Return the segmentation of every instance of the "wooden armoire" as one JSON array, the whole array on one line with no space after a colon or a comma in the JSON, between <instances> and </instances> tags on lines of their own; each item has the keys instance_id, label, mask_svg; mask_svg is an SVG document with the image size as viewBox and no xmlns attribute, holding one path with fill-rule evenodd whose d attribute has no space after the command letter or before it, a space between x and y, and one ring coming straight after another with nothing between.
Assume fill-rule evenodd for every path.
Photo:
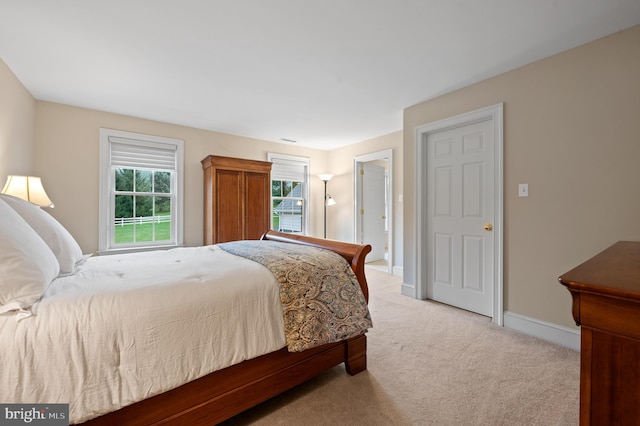
<instances>
[{"instance_id":1,"label":"wooden armoire","mask_svg":"<svg viewBox=\"0 0 640 426\"><path fill-rule=\"evenodd\" d=\"M204 244L207 245L231 241L249 239L259 239L270 227L270 208L271 182L270 177L271 163L267 162L210 155L201 161L204 173Z\"/></svg>"}]
</instances>

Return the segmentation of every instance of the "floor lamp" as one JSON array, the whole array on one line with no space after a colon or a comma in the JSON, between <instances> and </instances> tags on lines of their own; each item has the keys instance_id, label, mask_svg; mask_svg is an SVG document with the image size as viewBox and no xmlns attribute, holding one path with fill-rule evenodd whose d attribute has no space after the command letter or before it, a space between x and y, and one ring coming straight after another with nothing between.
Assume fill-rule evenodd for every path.
<instances>
[{"instance_id":1,"label":"floor lamp","mask_svg":"<svg viewBox=\"0 0 640 426\"><path fill-rule=\"evenodd\" d=\"M321 174L317 176L324 182L324 237L326 240L327 234L327 205L335 205L335 201L331 196L327 194L327 183L334 176L331 174Z\"/></svg>"}]
</instances>

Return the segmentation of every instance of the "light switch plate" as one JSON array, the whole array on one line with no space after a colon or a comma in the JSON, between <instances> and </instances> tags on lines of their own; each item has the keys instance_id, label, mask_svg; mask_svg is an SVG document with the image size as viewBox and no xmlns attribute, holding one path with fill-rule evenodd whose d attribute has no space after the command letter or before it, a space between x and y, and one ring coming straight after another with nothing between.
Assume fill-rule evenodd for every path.
<instances>
[{"instance_id":1,"label":"light switch plate","mask_svg":"<svg viewBox=\"0 0 640 426\"><path fill-rule=\"evenodd\" d=\"M528 184L519 184L519 197L528 197Z\"/></svg>"}]
</instances>

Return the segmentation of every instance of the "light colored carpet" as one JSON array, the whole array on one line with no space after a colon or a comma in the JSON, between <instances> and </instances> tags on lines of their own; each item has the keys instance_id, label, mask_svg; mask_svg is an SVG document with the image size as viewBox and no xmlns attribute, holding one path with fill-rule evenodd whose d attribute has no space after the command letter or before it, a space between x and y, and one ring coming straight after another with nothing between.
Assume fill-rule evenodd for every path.
<instances>
[{"instance_id":1,"label":"light colored carpet","mask_svg":"<svg viewBox=\"0 0 640 426\"><path fill-rule=\"evenodd\" d=\"M577 425L579 405L579 353L492 324L488 318L430 301L420 301L400 295L401 279L367 267L367 277L370 289L370 308L374 326L368 334L368 370L355 376L348 376L341 365L224 423L226 425L457 425Z\"/></svg>"}]
</instances>

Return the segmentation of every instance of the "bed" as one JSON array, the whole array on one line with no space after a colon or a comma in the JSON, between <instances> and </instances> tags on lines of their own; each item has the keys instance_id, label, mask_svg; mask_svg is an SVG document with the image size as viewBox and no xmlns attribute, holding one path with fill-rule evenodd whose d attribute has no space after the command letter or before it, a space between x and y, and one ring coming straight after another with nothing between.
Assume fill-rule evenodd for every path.
<instances>
[{"instance_id":1,"label":"bed","mask_svg":"<svg viewBox=\"0 0 640 426\"><path fill-rule=\"evenodd\" d=\"M269 231L259 241L231 243L225 245L183 248L158 252L162 266L154 265L151 254L86 257L66 231L49 214L3 195L0 199L0 243L4 249L0 255L0 342L3 348L0 376L0 399L7 403L70 403L71 423L144 425L159 424L211 425L226 420L343 362L348 374L354 375L366 369L366 329L371 325L366 303L368 292L364 271L364 260L371 247ZM338 298L363 300L364 305L352 309L356 314L345 316L341 326L314 337L306 329L291 331L289 325L299 317L297 298L284 303L283 276L292 283L301 268L291 272L284 266L299 256L307 268L313 262L303 256L338 257L351 276L351 284L340 288ZM194 300L213 304L206 295L217 285L231 283L232 290L221 290L224 312L208 305L193 307ZM63 327L74 320L84 325L62 335L61 342L42 337L49 327ZM235 344L210 346L210 332L223 339L248 341L249 352L240 353ZM265 329L265 316L273 317L273 299L278 299L280 322ZM176 306L187 306L200 323L197 327L193 319L183 319ZM62 356L58 346L80 347L85 359L79 359L78 351ZM105 326L112 332L126 330L125 337L103 337L99 329ZM215 267L207 269L195 260L217 256ZM35 393L28 381L46 377L43 389ZM338 284L339 273L324 278L323 289ZM142 276L132 290L122 284L133 274ZM162 320L152 326L145 326L141 318L155 316ZM117 375L115 390L98 389ZM173 271L188 271L178 283L172 281ZM80 328L92 330L78 341L73 338ZM246 321L239 305L248 304L251 318ZM251 271L252 277L237 279L238 270ZM116 268L105 274L103 262L116 263ZM43 358L50 362L60 358L57 368L48 368ZM325 273L305 272L306 281ZM231 320L232 325L216 328L222 319ZM102 361L112 352L116 352L115 361ZM35 363L24 369L20 364L29 359ZM242 295L239 299L231 297L239 286ZM265 254L266 246L282 255ZM154 271L160 276L155 283L149 277ZM75 410L76 397L78 406L89 405L86 410ZM37 336L31 343L25 343L27 335ZM98 366L113 363L104 373ZM97 395L84 402L82 394ZM74 398L65 398L65 385ZM221 366L209 361L225 358ZM80 372L80 378L72 378L70 372ZM81 314L72 312L85 303ZM324 291L317 294L318 300L326 297ZM149 354L139 347L158 351ZM204 354L204 361L192 354ZM88 360L99 361L94 368ZM335 317L325 322L335 325ZM256 295L267 294L266 301ZM169 346L169 355L161 354ZM273 282L280 287L273 291Z\"/></svg>"}]
</instances>

